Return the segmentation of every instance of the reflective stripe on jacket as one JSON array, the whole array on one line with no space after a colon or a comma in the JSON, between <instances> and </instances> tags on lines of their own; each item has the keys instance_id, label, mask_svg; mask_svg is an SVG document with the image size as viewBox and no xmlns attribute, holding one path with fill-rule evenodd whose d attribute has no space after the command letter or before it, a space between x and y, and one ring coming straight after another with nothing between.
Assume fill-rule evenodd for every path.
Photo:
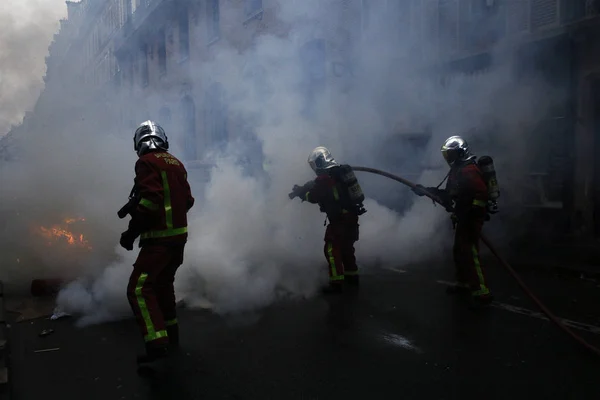
<instances>
[{"instance_id":1,"label":"reflective stripe on jacket","mask_svg":"<svg viewBox=\"0 0 600 400\"><path fill-rule=\"evenodd\" d=\"M184 243L187 239L187 213L194 203L187 177L187 172L182 162L168 152L158 151L148 153L139 158L135 165L136 183L140 197L132 222L136 231L140 233L140 245L150 240L159 242Z\"/></svg>"}]
</instances>

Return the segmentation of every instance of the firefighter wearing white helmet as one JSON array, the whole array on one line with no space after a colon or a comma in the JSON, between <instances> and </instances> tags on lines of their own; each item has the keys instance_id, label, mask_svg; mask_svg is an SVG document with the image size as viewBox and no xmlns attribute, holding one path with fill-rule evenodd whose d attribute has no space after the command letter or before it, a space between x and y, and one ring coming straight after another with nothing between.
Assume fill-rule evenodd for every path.
<instances>
[{"instance_id":1,"label":"firefighter wearing white helmet","mask_svg":"<svg viewBox=\"0 0 600 400\"><path fill-rule=\"evenodd\" d=\"M327 148L320 146L312 151L308 158L308 163L316 174L316 179L301 186L295 185L292 191L289 195L290 199L297 197L314 204L319 204L321 212L326 213L329 224L326 230L324 252L329 268L329 285L323 289L325 293L338 293L342 291L344 283L355 285L359 283L358 267L356 263L354 243L359 239L359 216L366 212L363 205L364 197L362 190L351 167L347 165L337 163Z\"/></svg>"},{"instance_id":2,"label":"firefighter wearing white helmet","mask_svg":"<svg viewBox=\"0 0 600 400\"><path fill-rule=\"evenodd\" d=\"M453 207L452 219L455 230L455 238L453 252L457 285L449 290L450 294L457 292L468 294L468 298L472 306L476 307L488 305L493 298L487 285L481 265L479 254L479 239L483 224L489 218L487 211L489 197L488 188L484 176L476 160L476 156L471 152L467 141L460 136L450 136L444 143L441 148L442 155L450 167L447 184L444 190L434 187L425 188L419 184L413 191L423 197L425 190L438 196L450 211Z\"/></svg>"},{"instance_id":3,"label":"firefighter wearing white helmet","mask_svg":"<svg viewBox=\"0 0 600 400\"><path fill-rule=\"evenodd\" d=\"M184 249L187 239L187 213L194 203L187 177L187 172L182 162L167 151L169 147L168 139L162 127L153 121L145 121L136 130L133 137L134 149L139 157L135 165L135 185L125 211L132 216L128 228L121 236L120 244L127 250L133 250L134 241L139 237L141 249L135 262L127 288L127 296L145 342L146 354L137 357L140 370L147 371L164 365L171 350L179 344L179 327L177 319L173 283L177 269L183 263ZM120 217L126 216L119 212Z\"/></svg>"},{"instance_id":4,"label":"firefighter wearing white helmet","mask_svg":"<svg viewBox=\"0 0 600 400\"><path fill-rule=\"evenodd\" d=\"M169 147L168 139L165 132L161 126L150 120L147 120L141 124L136 130L133 137L134 145L134 149L140 157L150 151L155 150L162 150L167 151Z\"/></svg>"}]
</instances>

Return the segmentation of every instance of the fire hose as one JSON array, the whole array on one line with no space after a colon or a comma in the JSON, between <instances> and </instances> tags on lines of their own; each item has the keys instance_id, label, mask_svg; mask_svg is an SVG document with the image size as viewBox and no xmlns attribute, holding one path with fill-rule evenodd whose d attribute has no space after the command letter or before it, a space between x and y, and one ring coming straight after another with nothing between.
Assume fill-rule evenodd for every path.
<instances>
[{"instance_id":1,"label":"fire hose","mask_svg":"<svg viewBox=\"0 0 600 400\"><path fill-rule=\"evenodd\" d=\"M482 233L480 237L482 241L489 249L508 273L514 278L520 287L525 293L548 318L560 329L581 345L596 355L600 357L600 349L590 344L562 323L560 319L553 314L537 297L528 287L523 281L517 273L511 266L498 252L489 240ZM414 189L418 186L410 181L395 175L377 169L365 167L358 167L352 166L352 170L372 173L386 177L401 183ZM433 194L423 189L424 194L436 203L442 205L442 200Z\"/></svg>"}]
</instances>

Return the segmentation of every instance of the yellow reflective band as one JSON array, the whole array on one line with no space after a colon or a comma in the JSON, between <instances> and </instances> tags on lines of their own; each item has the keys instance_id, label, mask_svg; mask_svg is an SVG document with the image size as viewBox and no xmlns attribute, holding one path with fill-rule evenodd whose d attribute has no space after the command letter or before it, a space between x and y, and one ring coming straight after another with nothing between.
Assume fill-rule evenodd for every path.
<instances>
[{"instance_id":1,"label":"yellow reflective band","mask_svg":"<svg viewBox=\"0 0 600 400\"><path fill-rule=\"evenodd\" d=\"M358 275L358 270L356 271L344 271L344 275L347 276L354 276Z\"/></svg>"},{"instance_id":2,"label":"yellow reflective band","mask_svg":"<svg viewBox=\"0 0 600 400\"><path fill-rule=\"evenodd\" d=\"M139 203L140 205L153 211L159 210L158 209L158 205L157 205L149 200L144 198L141 198Z\"/></svg>"},{"instance_id":3,"label":"yellow reflective band","mask_svg":"<svg viewBox=\"0 0 600 400\"><path fill-rule=\"evenodd\" d=\"M335 201L339 201L339 195L337 187L334 187L333 190L334 199Z\"/></svg>"},{"instance_id":4,"label":"yellow reflective band","mask_svg":"<svg viewBox=\"0 0 600 400\"><path fill-rule=\"evenodd\" d=\"M172 210L170 194L170 189L167 176L166 171L161 171L161 175L163 183L164 197L164 204L166 220L167 230L171 230L173 227Z\"/></svg>"},{"instance_id":5,"label":"yellow reflective band","mask_svg":"<svg viewBox=\"0 0 600 400\"><path fill-rule=\"evenodd\" d=\"M154 326L142 292L144 284L148 276L146 273L142 273L139 277L136 284L135 290L136 300L146 327L147 334L145 337L145 341L150 341L156 339L156 335L157 333Z\"/></svg>"},{"instance_id":6,"label":"yellow reflective band","mask_svg":"<svg viewBox=\"0 0 600 400\"><path fill-rule=\"evenodd\" d=\"M486 207L487 203L483 201L475 199L472 204L476 206L485 207Z\"/></svg>"},{"instance_id":7,"label":"yellow reflective band","mask_svg":"<svg viewBox=\"0 0 600 400\"><path fill-rule=\"evenodd\" d=\"M476 271L479 281L480 289L472 292L473 297L474 296L486 295L490 293L489 289L486 287L485 282L481 268L479 257L477 249L475 245L473 245L472 248L473 259Z\"/></svg>"},{"instance_id":8,"label":"yellow reflective band","mask_svg":"<svg viewBox=\"0 0 600 400\"><path fill-rule=\"evenodd\" d=\"M331 270L331 275L330 280L333 281L342 280L344 279L344 275L338 275L337 272L336 268L335 259L333 255L333 244L330 242L328 242L327 247L327 254L329 263Z\"/></svg>"},{"instance_id":9,"label":"yellow reflective band","mask_svg":"<svg viewBox=\"0 0 600 400\"><path fill-rule=\"evenodd\" d=\"M309 196L310 192L307 192L305 195L305 201L309 201Z\"/></svg>"},{"instance_id":10,"label":"yellow reflective band","mask_svg":"<svg viewBox=\"0 0 600 400\"><path fill-rule=\"evenodd\" d=\"M182 227L184 228L169 229L161 231L153 231L145 232L140 235L140 239L161 238L174 236L183 234L187 233L187 227Z\"/></svg>"},{"instance_id":11,"label":"yellow reflective band","mask_svg":"<svg viewBox=\"0 0 600 400\"><path fill-rule=\"evenodd\" d=\"M168 334L166 330L162 330L160 331L155 332L151 335L149 334L144 337L145 342L148 342L162 338L168 337Z\"/></svg>"},{"instance_id":12,"label":"yellow reflective band","mask_svg":"<svg viewBox=\"0 0 600 400\"><path fill-rule=\"evenodd\" d=\"M178 322L177 318L176 318L169 320L165 321L166 326L173 326L178 324Z\"/></svg>"}]
</instances>

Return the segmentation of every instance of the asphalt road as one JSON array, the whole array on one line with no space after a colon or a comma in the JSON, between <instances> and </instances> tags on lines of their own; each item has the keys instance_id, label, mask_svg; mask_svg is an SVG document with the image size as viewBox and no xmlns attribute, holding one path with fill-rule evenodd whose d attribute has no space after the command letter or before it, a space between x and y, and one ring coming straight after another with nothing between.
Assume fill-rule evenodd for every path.
<instances>
[{"instance_id":1,"label":"asphalt road","mask_svg":"<svg viewBox=\"0 0 600 400\"><path fill-rule=\"evenodd\" d=\"M497 303L484 313L467 310L463 303L445 293L445 281L452 281L451 268L414 266L391 269L373 269L364 274L359 294L279 303L259 313L223 318L206 311L182 310L180 316L184 353L178 357L172 378L157 383L138 376L135 371L135 355L142 349L136 326L129 320L77 329L68 318L55 321L41 319L13 324L11 330L13 400L52 399L103 399L465 399L600 399L600 360L589 354L549 322L527 311L537 311L505 273L497 268L490 268L490 284L496 295ZM525 279L559 316L579 324L576 331L593 344L600 347L600 289L597 282L575 279L565 280L549 274L527 273ZM56 331L43 339L37 335L49 327Z\"/></svg>"}]
</instances>

